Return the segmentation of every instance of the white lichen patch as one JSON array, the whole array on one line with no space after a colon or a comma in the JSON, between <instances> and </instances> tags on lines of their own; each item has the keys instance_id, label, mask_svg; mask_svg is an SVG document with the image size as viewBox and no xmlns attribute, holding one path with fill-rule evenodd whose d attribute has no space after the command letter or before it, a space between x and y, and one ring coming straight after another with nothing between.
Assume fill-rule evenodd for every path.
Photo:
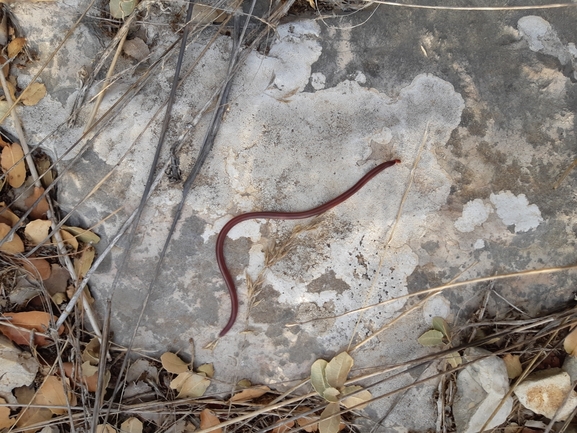
<instances>
[{"instance_id":1,"label":"white lichen patch","mask_svg":"<svg viewBox=\"0 0 577 433\"><path fill-rule=\"evenodd\" d=\"M556 57L560 61L563 66L575 60L575 45L571 43L567 45L563 44L556 32L546 20L538 16L528 16L521 18L518 22L518 28L521 35L528 43L531 50Z\"/></svg>"},{"instance_id":2,"label":"white lichen patch","mask_svg":"<svg viewBox=\"0 0 577 433\"><path fill-rule=\"evenodd\" d=\"M496 213L505 225L515 225L515 233L528 231L537 227L543 220L539 208L534 204L530 205L524 193L516 196L510 191L505 191L497 194L490 194L490 200L496 208Z\"/></svg>"},{"instance_id":3,"label":"white lichen patch","mask_svg":"<svg viewBox=\"0 0 577 433\"><path fill-rule=\"evenodd\" d=\"M491 206L483 203L482 199L476 199L465 204L463 210L462 215L454 224L456 229L464 233L471 232L478 226L485 222L493 210Z\"/></svg>"},{"instance_id":4,"label":"white lichen patch","mask_svg":"<svg viewBox=\"0 0 577 433\"><path fill-rule=\"evenodd\" d=\"M325 75L319 72L318 72L311 74L311 77L310 82L312 87L316 90L320 90L325 88L326 83L326 79Z\"/></svg>"}]
</instances>

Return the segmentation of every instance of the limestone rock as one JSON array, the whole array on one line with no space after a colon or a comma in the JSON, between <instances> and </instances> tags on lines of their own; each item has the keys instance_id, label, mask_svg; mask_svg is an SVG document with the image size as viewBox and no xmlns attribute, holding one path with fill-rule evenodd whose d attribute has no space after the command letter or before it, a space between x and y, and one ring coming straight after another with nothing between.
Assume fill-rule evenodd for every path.
<instances>
[{"instance_id":1,"label":"limestone rock","mask_svg":"<svg viewBox=\"0 0 577 433\"><path fill-rule=\"evenodd\" d=\"M491 415L509 389L509 382L505 365L502 359L483 349L475 348L465 350L464 361L471 362L480 357L488 356L464 368L457 376L457 393L453 407L457 431L461 433L475 433L481 430L486 421ZM490 429L504 423L512 408L512 398L508 398L497 413L485 428Z\"/></svg>"},{"instance_id":2,"label":"limestone rock","mask_svg":"<svg viewBox=\"0 0 577 433\"><path fill-rule=\"evenodd\" d=\"M534 412L545 416L551 419L559 411L555 420L562 421L566 419L577 405L577 393L572 390L571 380L568 373L558 368L553 368L531 374L527 379L520 384L514 392L521 404L528 409ZM569 392L570 394L566 403L561 407Z\"/></svg>"},{"instance_id":3,"label":"limestone rock","mask_svg":"<svg viewBox=\"0 0 577 433\"><path fill-rule=\"evenodd\" d=\"M11 393L13 389L17 387L30 385L35 377L39 366L37 361L28 353L22 351L16 347L4 336L0 336L0 395L9 403L15 403L16 401Z\"/></svg>"}]
</instances>

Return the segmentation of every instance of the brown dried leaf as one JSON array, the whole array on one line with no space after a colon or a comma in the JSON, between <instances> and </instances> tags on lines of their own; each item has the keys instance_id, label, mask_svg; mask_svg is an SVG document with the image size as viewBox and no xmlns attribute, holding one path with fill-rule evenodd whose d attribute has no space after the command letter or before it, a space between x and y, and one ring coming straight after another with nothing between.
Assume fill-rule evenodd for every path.
<instances>
[{"instance_id":1,"label":"brown dried leaf","mask_svg":"<svg viewBox=\"0 0 577 433\"><path fill-rule=\"evenodd\" d=\"M15 423L16 419L11 419L10 416L10 408L8 407L0 407L0 429L9 428ZM0 398L0 403L5 405L6 401L2 398Z\"/></svg>"},{"instance_id":2,"label":"brown dried leaf","mask_svg":"<svg viewBox=\"0 0 577 433\"><path fill-rule=\"evenodd\" d=\"M0 203L0 222L4 223L10 226L10 227L14 227L19 221L20 220L18 216L11 211L10 208L6 207L4 203Z\"/></svg>"},{"instance_id":3,"label":"brown dried leaf","mask_svg":"<svg viewBox=\"0 0 577 433\"><path fill-rule=\"evenodd\" d=\"M32 408L25 408L21 413L15 425L19 428L24 428L28 426L44 422L50 420L54 414L48 409L44 408L30 407ZM26 430L28 433L35 432L39 428Z\"/></svg>"},{"instance_id":4,"label":"brown dried leaf","mask_svg":"<svg viewBox=\"0 0 577 433\"><path fill-rule=\"evenodd\" d=\"M8 89L10 98L12 102L16 100L17 99L15 95L16 91L16 88L14 83L10 79L6 81L6 85ZM10 106L11 104L9 103L8 105Z\"/></svg>"},{"instance_id":5,"label":"brown dried leaf","mask_svg":"<svg viewBox=\"0 0 577 433\"><path fill-rule=\"evenodd\" d=\"M30 219L42 219L46 218L49 207L46 197L43 197L30 213ZM38 198L42 196L45 190L41 187L35 187L33 192L25 201L25 206L28 210L35 203Z\"/></svg>"},{"instance_id":6,"label":"brown dried leaf","mask_svg":"<svg viewBox=\"0 0 577 433\"><path fill-rule=\"evenodd\" d=\"M66 377L74 381L74 383L78 383L82 377L82 382L86 387L89 392L96 392L98 384L98 378L97 367L89 366L89 363L86 363L81 366L82 374L75 370L73 363L68 362L63 364L66 376ZM104 387L106 388L110 380L110 373L108 370L105 374ZM92 375L86 377L85 373L91 373ZM88 371L90 367L94 368L92 371Z\"/></svg>"},{"instance_id":7,"label":"brown dried leaf","mask_svg":"<svg viewBox=\"0 0 577 433\"><path fill-rule=\"evenodd\" d=\"M143 424L138 418L134 417L130 417L121 424L121 432L126 433L142 433L143 429Z\"/></svg>"},{"instance_id":8,"label":"brown dried leaf","mask_svg":"<svg viewBox=\"0 0 577 433\"><path fill-rule=\"evenodd\" d=\"M220 421L213 411L209 409L204 409L200 414L200 428L205 429L216 426L216 425L220 424ZM223 432L222 428L218 428L211 431L213 433L221 433Z\"/></svg>"},{"instance_id":9,"label":"brown dried leaf","mask_svg":"<svg viewBox=\"0 0 577 433\"><path fill-rule=\"evenodd\" d=\"M265 394L270 391L269 387L262 385L252 388L245 389L232 396L230 400L232 402L238 402L247 401L252 399L257 398Z\"/></svg>"},{"instance_id":10,"label":"brown dried leaf","mask_svg":"<svg viewBox=\"0 0 577 433\"><path fill-rule=\"evenodd\" d=\"M4 65L4 67L2 69L5 78L8 78L10 67L11 66L7 63L7 59L3 56L0 56L0 65Z\"/></svg>"},{"instance_id":11,"label":"brown dried leaf","mask_svg":"<svg viewBox=\"0 0 577 433\"><path fill-rule=\"evenodd\" d=\"M297 424L305 431L309 433L318 431L318 426L319 416L304 416L297 419Z\"/></svg>"},{"instance_id":12,"label":"brown dried leaf","mask_svg":"<svg viewBox=\"0 0 577 433\"><path fill-rule=\"evenodd\" d=\"M228 14L224 10L215 8L211 6L207 5L199 4L194 4L193 8L192 17L192 22L199 24L210 24L214 22L218 23L222 22L226 18Z\"/></svg>"},{"instance_id":13,"label":"brown dried leaf","mask_svg":"<svg viewBox=\"0 0 577 433\"><path fill-rule=\"evenodd\" d=\"M523 371L523 369L521 365L520 360L518 355L506 354L503 358L506 368L508 377L511 379L515 379L521 375Z\"/></svg>"},{"instance_id":14,"label":"brown dried leaf","mask_svg":"<svg viewBox=\"0 0 577 433\"><path fill-rule=\"evenodd\" d=\"M24 245L22 241L18 235L15 233L12 235L12 239L5 242L0 246L0 251L5 253L14 255L19 254L24 252ZM11 229L11 227L4 223L0 223L0 239L3 239L7 236Z\"/></svg>"},{"instance_id":15,"label":"brown dried leaf","mask_svg":"<svg viewBox=\"0 0 577 433\"><path fill-rule=\"evenodd\" d=\"M20 38L14 38L8 45L7 49L9 58L11 59L18 55L22 50L26 44L26 39L22 37L18 37Z\"/></svg>"},{"instance_id":16,"label":"brown dried leaf","mask_svg":"<svg viewBox=\"0 0 577 433\"><path fill-rule=\"evenodd\" d=\"M43 243L47 240L49 231L51 226L51 221L47 220L36 219L28 223L25 228L24 232L27 238L33 245L37 245Z\"/></svg>"},{"instance_id":17,"label":"brown dried leaf","mask_svg":"<svg viewBox=\"0 0 577 433\"><path fill-rule=\"evenodd\" d=\"M86 275L90 268L93 262L95 255L95 249L91 246L87 246L81 253L80 257L76 257L74 260L74 269L79 282L85 275Z\"/></svg>"},{"instance_id":18,"label":"brown dried leaf","mask_svg":"<svg viewBox=\"0 0 577 433\"><path fill-rule=\"evenodd\" d=\"M65 293L68 286L68 281L70 277L69 271L57 264L51 264L51 274L50 278L43 282L49 294L53 295L57 293Z\"/></svg>"},{"instance_id":19,"label":"brown dried leaf","mask_svg":"<svg viewBox=\"0 0 577 433\"><path fill-rule=\"evenodd\" d=\"M37 279L38 275L41 280L46 280L50 277L51 273L51 267L50 263L46 260L41 258L31 258L21 262L24 269L31 274L33 278Z\"/></svg>"},{"instance_id":20,"label":"brown dried leaf","mask_svg":"<svg viewBox=\"0 0 577 433\"><path fill-rule=\"evenodd\" d=\"M170 373L177 374L183 373L189 371L189 366L175 354L170 352L165 352L160 358L162 365L162 367Z\"/></svg>"},{"instance_id":21,"label":"brown dried leaf","mask_svg":"<svg viewBox=\"0 0 577 433\"><path fill-rule=\"evenodd\" d=\"M70 390L68 393L68 399L64 387L64 385L60 377L52 376L47 376L38 390L36 395L33 400L34 404L49 406L65 406L70 402L71 398ZM52 413L57 415L66 413L66 409L58 409L54 408L50 409Z\"/></svg>"},{"instance_id":22,"label":"brown dried leaf","mask_svg":"<svg viewBox=\"0 0 577 433\"><path fill-rule=\"evenodd\" d=\"M100 342L98 338L94 336L86 346L81 356L84 362L89 362L93 365L98 365L99 361Z\"/></svg>"},{"instance_id":23,"label":"brown dried leaf","mask_svg":"<svg viewBox=\"0 0 577 433\"><path fill-rule=\"evenodd\" d=\"M34 161L43 186L46 187L52 183L54 178L52 168L51 170L52 161L44 154L39 155L41 156L35 157Z\"/></svg>"},{"instance_id":24,"label":"brown dried leaf","mask_svg":"<svg viewBox=\"0 0 577 433\"><path fill-rule=\"evenodd\" d=\"M171 381L170 386L172 389L176 389L179 393L177 398L194 398L203 396L211 381L205 377L195 373L188 371L179 374L175 379Z\"/></svg>"},{"instance_id":25,"label":"brown dried leaf","mask_svg":"<svg viewBox=\"0 0 577 433\"><path fill-rule=\"evenodd\" d=\"M139 61L143 60L150 54L150 50L146 44L141 38L136 37L126 41L123 47L123 50L125 54Z\"/></svg>"},{"instance_id":26,"label":"brown dried leaf","mask_svg":"<svg viewBox=\"0 0 577 433\"><path fill-rule=\"evenodd\" d=\"M65 230L60 230L60 234L64 243L67 244L72 247L73 252L77 252L79 245L78 241L74 235ZM56 241L53 237L53 243L56 243Z\"/></svg>"},{"instance_id":27,"label":"brown dried leaf","mask_svg":"<svg viewBox=\"0 0 577 433\"><path fill-rule=\"evenodd\" d=\"M208 364L203 364L197 368L197 373L203 373L209 378L213 378L215 372L214 367L212 363L206 363Z\"/></svg>"},{"instance_id":28,"label":"brown dried leaf","mask_svg":"<svg viewBox=\"0 0 577 433\"><path fill-rule=\"evenodd\" d=\"M44 333L49 327L51 318L50 314L42 311L31 311L27 312L11 313L2 314L4 318L8 319L11 324L21 329L17 329L6 324L8 322L0 321L0 330L4 335L17 344L28 345L30 341L30 334L27 330L33 330ZM40 335L34 334L34 344L42 347L51 344L52 341ZM57 330L59 335L65 330L63 325Z\"/></svg>"},{"instance_id":29,"label":"brown dried leaf","mask_svg":"<svg viewBox=\"0 0 577 433\"><path fill-rule=\"evenodd\" d=\"M21 95L21 101L23 105L29 106L33 106L37 104L46 94L46 88L44 84L35 82L29 85Z\"/></svg>"},{"instance_id":30,"label":"brown dried leaf","mask_svg":"<svg viewBox=\"0 0 577 433\"><path fill-rule=\"evenodd\" d=\"M111 425L107 423L108 424L101 424L97 425L96 429L96 433L117 433L117 430Z\"/></svg>"},{"instance_id":31,"label":"brown dried leaf","mask_svg":"<svg viewBox=\"0 0 577 433\"><path fill-rule=\"evenodd\" d=\"M1 166L5 173L6 171L9 185L14 188L18 188L23 185L26 178L26 166L23 158L24 154L21 146L17 143L12 144L4 147L1 154Z\"/></svg>"},{"instance_id":32,"label":"brown dried leaf","mask_svg":"<svg viewBox=\"0 0 577 433\"><path fill-rule=\"evenodd\" d=\"M565 350L568 354L572 354L574 352L577 347L577 327L576 327L565 337L563 345Z\"/></svg>"}]
</instances>

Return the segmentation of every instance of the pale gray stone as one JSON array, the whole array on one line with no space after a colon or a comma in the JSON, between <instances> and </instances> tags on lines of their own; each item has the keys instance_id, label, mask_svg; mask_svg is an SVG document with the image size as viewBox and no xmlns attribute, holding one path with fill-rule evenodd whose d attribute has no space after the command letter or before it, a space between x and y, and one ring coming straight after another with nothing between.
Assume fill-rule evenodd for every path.
<instances>
[{"instance_id":1,"label":"pale gray stone","mask_svg":"<svg viewBox=\"0 0 577 433\"><path fill-rule=\"evenodd\" d=\"M505 365L502 359L483 349L477 348L470 348L465 351L464 362L474 362L459 372L457 378L457 392L453 407L456 425L458 433L478 433L499 404L509 389L509 382ZM504 423L512 408L513 400L510 396L487 425L486 430Z\"/></svg>"}]
</instances>

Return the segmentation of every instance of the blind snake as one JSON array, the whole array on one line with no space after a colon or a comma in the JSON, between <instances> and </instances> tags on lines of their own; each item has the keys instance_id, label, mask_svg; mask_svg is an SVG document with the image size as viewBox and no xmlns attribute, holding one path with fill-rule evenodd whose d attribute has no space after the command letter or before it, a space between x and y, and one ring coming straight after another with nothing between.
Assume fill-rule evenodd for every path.
<instances>
[{"instance_id":1,"label":"blind snake","mask_svg":"<svg viewBox=\"0 0 577 433\"><path fill-rule=\"evenodd\" d=\"M387 162L382 163L371 170L360 179L354 186L335 198L319 206L309 210L297 212L280 212L274 211L252 212L241 214L231 219L221 230L217 238L216 245L216 255L217 263L226 285L231 299L231 312L230 317L227 323L218 336L223 337L231 328L235 322L238 311L238 298L235 283L228 269L224 255L224 244L228 233L233 227L242 222L251 219L285 219L289 220L310 218L321 214L345 201L361 189L365 184L382 171L392 166L401 162L398 158Z\"/></svg>"}]
</instances>

